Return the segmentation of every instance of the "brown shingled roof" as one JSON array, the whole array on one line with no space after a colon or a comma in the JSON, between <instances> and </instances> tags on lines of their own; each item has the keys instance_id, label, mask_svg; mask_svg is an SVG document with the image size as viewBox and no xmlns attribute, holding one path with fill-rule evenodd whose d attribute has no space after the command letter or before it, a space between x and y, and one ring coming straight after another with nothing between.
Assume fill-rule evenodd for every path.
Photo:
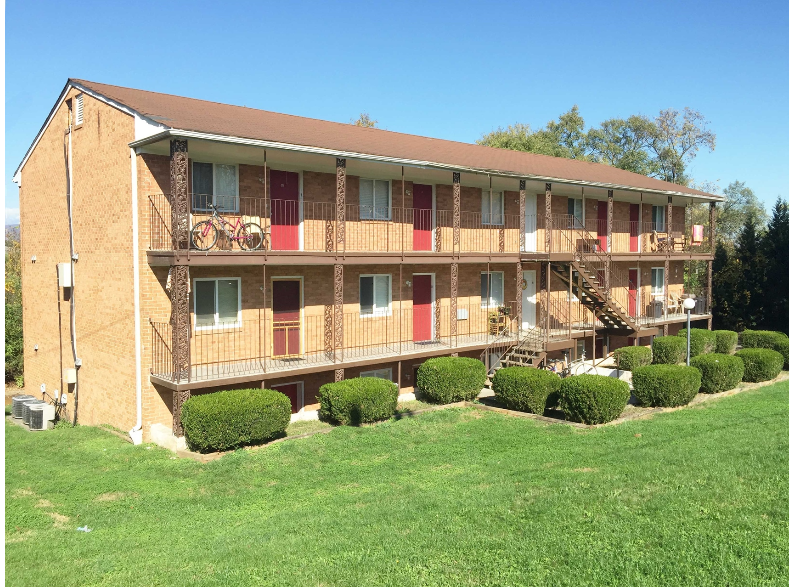
<instances>
[{"instance_id":1,"label":"brown shingled roof","mask_svg":"<svg viewBox=\"0 0 789 588\"><path fill-rule=\"evenodd\" d=\"M722 197L602 164L548 156L362 127L171 95L80 80L69 80L173 129L295 145L392 158L424 161L442 165L498 171L502 173L632 188L637 190L680 193L718 199Z\"/></svg>"}]
</instances>

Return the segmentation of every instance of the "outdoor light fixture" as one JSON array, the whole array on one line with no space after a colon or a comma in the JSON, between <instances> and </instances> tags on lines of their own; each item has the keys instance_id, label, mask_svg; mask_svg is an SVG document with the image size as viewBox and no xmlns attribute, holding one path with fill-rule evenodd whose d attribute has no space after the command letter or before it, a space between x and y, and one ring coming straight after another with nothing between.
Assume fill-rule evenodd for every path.
<instances>
[{"instance_id":1,"label":"outdoor light fixture","mask_svg":"<svg viewBox=\"0 0 789 588\"><path fill-rule=\"evenodd\" d=\"M690 330L691 312L695 307L696 303L695 299L688 297L683 302L683 308L685 308L687 312L687 323L686 334L687 338L686 357L686 365L689 366L690 364Z\"/></svg>"}]
</instances>

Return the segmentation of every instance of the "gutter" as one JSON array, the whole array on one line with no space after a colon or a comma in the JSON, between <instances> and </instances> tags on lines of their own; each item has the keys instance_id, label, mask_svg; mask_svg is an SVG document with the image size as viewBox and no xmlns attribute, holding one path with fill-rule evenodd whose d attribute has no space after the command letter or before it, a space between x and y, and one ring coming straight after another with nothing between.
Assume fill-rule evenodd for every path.
<instances>
[{"instance_id":1,"label":"gutter","mask_svg":"<svg viewBox=\"0 0 789 588\"><path fill-rule=\"evenodd\" d=\"M316 154L351 159L382 162L397 165L477 174L571 185L585 186L634 192L643 192L718 202L726 201L724 197L714 195L698 194L669 190L648 189L618 184L567 179L526 173L517 173L493 169L468 167L434 162L368 154L254 139L175 129L168 129L162 132L132 142L128 145L135 149L170 138L180 138L201 140L297 152Z\"/></svg>"},{"instance_id":2,"label":"gutter","mask_svg":"<svg viewBox=\"0 0 789 588\"><path fill-rule=\"evenodd\" d=\"M136 408L137 414L136 424L129 433L133 443L137 445L142 444L142 379L141 372L142 368L141 345L140 302L139 257L139 231L138 208L137 163L135 148L130 148L131 166L132 196L131 200L132 208L132 229L133 267L134 327Z\"/></svg>"}]
</instances>

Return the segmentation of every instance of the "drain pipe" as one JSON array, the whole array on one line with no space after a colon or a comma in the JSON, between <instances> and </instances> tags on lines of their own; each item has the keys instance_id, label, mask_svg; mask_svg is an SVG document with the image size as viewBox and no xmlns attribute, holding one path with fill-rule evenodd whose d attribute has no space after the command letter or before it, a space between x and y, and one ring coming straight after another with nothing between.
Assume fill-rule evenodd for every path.
<instances>
[{"instance_id":1,"label":"drain pipe","mask_svg":"<svg viewBox=\"0 0 789 588\"><path fill-rule=\"evenodd\" d=\"M135 149L130 147L131 167L131 188L132 220L133 276L135 359L135 379L137 420L135 426L130 430L129 434L134 444L138 445L142 443L142 382L141 371L142 367L141 348L141 339L139 281L139 232L138 209L137 162Z\"/></svg>"},{"instance_id":2,"label":"drain pipe","mask_svg":"<svg viewBox=\"0 0 789 588\"><path fill-rule=\"evenodd\" d=\"M67 204L71 261L70 265L71 277L70 308L70 330L72 351L76 375L74 387L74 408L73 425L77 425L78 408L79 371L82 363L77 353L77 342L75 316L75 264L78 258L74 245L73 210L72 195L73 187L72 158L73 154L72 147L72 113L69 109L69 125L65 133L68 135L68 149L64 156L67 161L66 169L67 179Z\"/></svg>"}]
</instances>

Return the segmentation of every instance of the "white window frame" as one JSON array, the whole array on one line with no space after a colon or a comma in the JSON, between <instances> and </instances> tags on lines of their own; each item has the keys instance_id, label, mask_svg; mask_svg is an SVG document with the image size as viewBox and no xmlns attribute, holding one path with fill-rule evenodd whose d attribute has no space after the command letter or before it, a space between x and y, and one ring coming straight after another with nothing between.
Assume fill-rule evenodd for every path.
<instances>
[{"instance_id":1,"label":"white window frame","mask_svg":"<svg viewBox=\"0 0 789 588\"><path fill-rule=\"evenodd\" d=\"M665 205L652 205L653 223L653 227L656 232L666 232L667 228L666 207ZM662 210L662 221L660 221L663 227L659 226L658 222L654 220L655 214L654 212L656 208Z\"/></svg>"},{"instance_id":2,"label":"white window frame","mask_svg":"<svg viewBox=\"0 0 789 588\"><path fill-rule=\"evenodd\" d=\"M193 296L193 303L194 327L195 331L221 328L237 328L242 326L242 317L241 294L242 283L240 277L213 277L211 278L193 278L193 284L192 288ZM214 323L211 325L197 325L197 293L196 282L217 282L223 280L229 281L234 280L238 283L237 318L235 322L219 322L218 309L219 304L218 297L218 285L214 286L214 306L215 310L214 317Z\"/></svg>"},{"instance_id":3,"label":"white window frame","mask_svg":"<svg viewBox=\"0 0 789 588\"><path fill-rule=\"evenodd\" d=\"M488 296L487 300L482 298L482 294L480 291L481 297L481 308L497 308L504 305L504 299L497 304L491 305L490 302L492 289L492 280L489 280ZM504 271L492 271L488 272L485 271L481 272L481 276L494 275L501 275L502 295L502 299L506 298L505 297L504 292Z\"/></svg>"},{"instance_id":4,"label":"white window frame","mask_svg":"<svg viewBox=\"0 0 789 588\"><path fill-rule=\"evenodd\" d=\"M74 125L77 126L84 124L84 94L80 93L75 97L74 106Z\"/></svg>"},{"instance_id":5,"label":"white window frame","mask_svg":"<svg viewBox=\"0 0 789 588\"><path fill-rule=\"evenodd\" d=\"M663 266L651 267L650 278L650 294L652 299L659 298L665 298L666 294L665 269ZM660 292L654 292L654 286L652 285L655 280L653 280L653 275L657 269L663 277L662 283L662 287Z\"/></svg>"},{"instance_id":6,"label":"white window frame","mask_svg":"<svg viewBox=\"0 0 789 588\"><path fill-rule=\"evenodd\" d=\"M572 215L570 215L580 222L581 226L584 226L585 220L585 209L584 198L580 198L568 197L568 215L569 213L569 202L573 200L573 208L575 212L576 204L580 205L581 215L580 219L574 212Z\"/></svg>"},{"instance_id":7,"label":"white window frame","mask_svg":"<svg viewBox=\"0 0 789 588\"><path fill-rule=\"evenodd\" d=\"M484 226L504 226L504 214L505 202L504 191L486 190L482 190L482 200L481 207L483 206L486 199L489 205L489 217L487 223L485 219L485 213L481 210L481 224ZM498 213L493 213L493 194L499 194L501 198L500 218L501 222L492 222Z\"/></svg>"},{"instance_id":8,"label":"white window frame","mask_svg":"<svg viewBox=\"0 0 789 588\"><path fill-rule=\"evenodd\" d=\"M392 367L365 371L360 372L360 377L373 377L387 380L392 381ZM388 374L385 378L379 374L384 373Z\"/></svg>"},{"instance_id":9,"label":"white window frame","mask_svg":"<svg viewBox=\"0 0 789 588\"><path fill-rule=\"evenodd\" d=\"M224 197L230 197L234 198L235 206L233 210L225 208L218 212L223 213L235 213L239 212L239 203L240 199L239 192L239 168L238 164L219 162L192 160L190 171L191 175L192 189L194 189L193 185L194 177L194 163L209 164L212 166L212 204L214 203L217 196ZM235 176L236 184L235 195L230 195L216 194L216 165L223 165L235 167ZM210 211L210 208L202 208L194 206L194 193L190 197L193 211L204 212ZM299 190L301 195L301 180Z\"/></svg>"},{"instance_id":10,"label":"white window frame","mask_svg":"<svg viewBox=\"0 0 789 588\"><path fill-rule=\"evenodd\" d=\"M373 217L365 217L362 215L361 202L359 208L359 217L360 221L390 221L392 217L392 180L388 179L372 178L359 178L360 186L362 181L373 181ZM387 198L388 200L386 206L387 213L385 217L381 217L379 218L375 216L375 211L377 208L375 182L388 182Z\"/></svg>"},{"instance_id":11,"label":"white window frame","mask_svg":"<svg viewBox=\"0 0 789 588\"><path fill-rule=\"evenodd\" d=\"M360 309L359 313L361 318L369 318L387 316L392 316L392 274L359 274L359 291ZM373 278L373 312L363 312L361 308L361 278ZM376 283L377 279L383 277L387 277L389 287L388 306L385 308L379 308L376 303Z\"/></svg>"}]
</instances>

